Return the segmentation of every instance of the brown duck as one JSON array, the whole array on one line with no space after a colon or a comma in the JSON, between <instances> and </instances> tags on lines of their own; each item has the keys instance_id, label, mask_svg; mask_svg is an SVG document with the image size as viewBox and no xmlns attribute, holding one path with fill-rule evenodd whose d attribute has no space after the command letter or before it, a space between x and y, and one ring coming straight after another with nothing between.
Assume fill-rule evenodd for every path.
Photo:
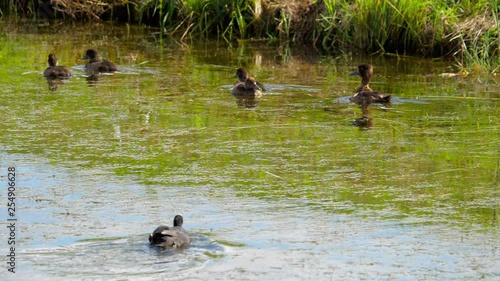
<instances>
[{"instance_id":1,"label":"brown duck","mask_svg":"<svg viewBox=\"0 0 500 281\"><path fill-rule=\"evenodd\" d=\"M235 75L232 77L237 77L238 79L238 80L235 84L235 85L239 83L245 83L245 81L247 78L251 78L255 80L256 83L262 91L266 91L266 90L265 86L261 83L257 81L252 77L250 77L246 69L244 68L238 68Z\"/></svg>"},{"instance_id":2,"label":"brown duck","mask_svg":"<svg viewBox=\"0 0 500 281\"><path fill-rule=\"evenodd\" d=\"M66 68L66 67L62 66L58 66L58 62L57 57L53 54L49 54L48 59L48 63L49 65L44 72L44 77L51 79L66 79L71 77L72 75L71 71Z\"/></svg>"},{"instance_id":3,"label":"brown duck","mask_svg":"<svg viewBox=\"0 0 500 281\"><path fill-rule=\"evenodd\" d=\"M112 62L105 60L101 59L97 50L93 49L88 49L82 59L88 59L89 61L85 66L85 70L88 74L95 75L99 73L105 73L114 72L118 70L117 65Z\"/></svg>"},{"instance_id":4,"label":"brown duck","mask_svg":"<svg viewBox=\"0 0 500 281\"><path fill-rule=\"evenodd\" d=\"M258 97L262 96L261 89L258 84L258 83L255 79L251 77L247 77L244 82L240 82L240 81L236 82L232 90L232 94L235 96L240 97Z\"/></svg>"},{"instance_id":5,"label":"brown duck","mask_svg":"<svg viewBox=\"0 0 500 281\"><path fill-rule=\"evenodd\" d=\"M369 87L369 83L373 76L373 66L369 64L360 64L357 70L349 74L351 76L357 75L361 76L361 83L360 87L356 90L356 94L353 95L350 99L350 101L363 106L367 106L372 103L389 103L391 100L391 96L378 91L374 91Z\"/></svg>"}]
</instances>

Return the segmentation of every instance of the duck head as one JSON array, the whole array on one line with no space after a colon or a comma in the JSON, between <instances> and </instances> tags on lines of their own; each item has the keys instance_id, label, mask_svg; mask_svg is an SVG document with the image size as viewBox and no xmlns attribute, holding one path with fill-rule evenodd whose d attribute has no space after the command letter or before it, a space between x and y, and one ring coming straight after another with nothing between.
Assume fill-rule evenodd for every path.
<instances>
[{"instance_id":1,"label":"duck head","mask_svg":"<svg viewBox=\"0 0 500 281\"><path fill-rule=\"evenodd\" d=\"M245 82L245 80L249 77L248 74L247 70L244 68L238 68L235 75L232 77L237 77L241 82Z\"/></svg>"},{"instance_id":2,"label":"duck head","mask_svg":"<svg viewBox=\"0 0 500 281\"><path fill-rule=\"evenodd\" d=\"M100 59L98 51L94 49L88 49L85 53L84 57L81 59L88 59L92 61L99 61Z\"/></svg>"},{"instance_id":3,"label":"duck head","mask_svg":"<svg viewBox=\"0 0 500 281\"><path fill-rule=\"evenodd\" d=\"M349 76L353 76L358 75L362 77L363 78L369 78L371 79L373 75L373 66L369 64L362 64L358 66L358 69L350 73Z\"/></svg>"},{"instance_id":4,"label":"duck head","mask_svg":"<svg viewBox=\"0 0 500 281\"><path fill-rule=\"evenodd\" d=\"M56 56L53 54L49 54L48 58L48 62L49 66L56 66L58 65L58 61Z\"/></svg>"},{"instance_id":5,"label":"duck head","mask_svg":"<svg viewBox=\"0 0 500 281\"><path fill-rule=\"evenodd\" d=\"M357 70L350 73L349 76L353 76L357 75L361 76L362 80L361 85L358 89L357 92L364 91L372 91L369 86L369 82L370 82L373 76L373 66L369 64L363 64L359 65Z\"/></svg>"},{"instance_id":6,"label":"duck head","mask_svg":"<svg viewBox=\"0 0 500 281\"><path fill-rule=\"evenodd\" d=\"M173 226L176 227L182 227L183 223L183 219L182 215L179 214L175 216L173 222Z\"/></svg>"}]
</instances>

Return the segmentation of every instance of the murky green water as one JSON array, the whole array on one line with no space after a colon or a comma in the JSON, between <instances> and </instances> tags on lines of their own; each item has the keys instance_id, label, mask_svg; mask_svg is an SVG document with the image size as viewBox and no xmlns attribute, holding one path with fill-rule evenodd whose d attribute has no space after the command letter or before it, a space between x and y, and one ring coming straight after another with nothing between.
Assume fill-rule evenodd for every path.
<instances>
[{"instance_id":1,"label":"murky green water","mask_svg":"<svg viewBox=\"0 0 500 281\"><path fill-rule=\"evenodd\" d=\"M3 266L2 275L15 281L36 278L43 280L150 280L154 279L213 280L335 280L368 279L424 280L500 278L499 253L500 77L447 77L440 74L456 72L449 62L399 58L371 58L319 56L310 50L294 50L257 44L232 45L213 42L180 42L159 36L156 30L119 26L3 25L0 37L1 116L0 137L2 166L2 186L6 186L6 166L16 166L18 190L17 274L8 273ZM360 108L347 102L360 80L346 75L364 61L376 65L372 88L394 95L392 107L371 106L367 128L352 125L363 116ZM176 213L185 215L185 227L193 236L193 245L185 251L158 251L147 246L147 234L160 224L169 224ZM270 90L259 100L236 100L230 93L236 68L243 65ZM84 76L82 55L89 46L99 49L103 57L119 63L120 72L94 81ZM48 85L42 74L50 52L56 53L62 65L70 66L75 76L64 84ZM6 224L6 206L2 212L2 225ZM3 239L1 250L6 252L7 242ZM2 189L2 207L7 202Z\"/></svg>"}]
</instances>

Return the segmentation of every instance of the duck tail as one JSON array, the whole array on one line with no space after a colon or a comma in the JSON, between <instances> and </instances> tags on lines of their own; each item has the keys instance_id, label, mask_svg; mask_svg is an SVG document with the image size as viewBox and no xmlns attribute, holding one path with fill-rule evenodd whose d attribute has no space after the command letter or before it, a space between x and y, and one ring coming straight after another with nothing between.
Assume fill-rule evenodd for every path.
<instances>
[{"instance_id":1,"label":"duck tail","mask_svg":"<svg viewBox=\"0 0 500 281\"><path fill-rule=\"evenodd\" d=\"M391 101L391 95L386 95L388 96L384 96L379 99L378 102L385 103L390 103Z\"/></svg>"}]
</instances>

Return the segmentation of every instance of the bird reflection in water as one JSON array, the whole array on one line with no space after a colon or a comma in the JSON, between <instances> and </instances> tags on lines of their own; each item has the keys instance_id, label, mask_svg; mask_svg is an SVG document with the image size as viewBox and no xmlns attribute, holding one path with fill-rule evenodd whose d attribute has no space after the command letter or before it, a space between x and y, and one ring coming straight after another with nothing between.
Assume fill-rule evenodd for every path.
<instances>
[{"instance_id":1,"label":"bird reflection in water","mask_svg":"<svg viewBox=\"0 0 500 281\"><path fill-rule=\"evenodd\" d=\"M260 102L258 97L254 97L250 96L249 97L241 96L235 96L236 100L236 104L240 107L249 108L256 108L259 102Z\"/></svg>"},{"instance_id":2,"label":"bird reflection in water","mask_svg":"<svg viewBox=\"0 0 500 281\"><path fill-rule=\"evenodd\" d=\"M356 119L352 122L353 125L358 127L362 129L369 129L374 126L374 121L370 111L368 107L363 106L362 108L361 106L362 113L361 117Z\"/></svg>"},{"instance_id":3,"label":"bird reflection in water","mask_svg":"<svg viewBox=\"0 0 500 281\"><path fill-rule=\"evenodd\" d=\"M46 77L47 82L48 84L49 90L54 91L58 89L59 87L60 86L68 83L70 81L67 79L63 79Z\"/></svg>"}]
</instances>

